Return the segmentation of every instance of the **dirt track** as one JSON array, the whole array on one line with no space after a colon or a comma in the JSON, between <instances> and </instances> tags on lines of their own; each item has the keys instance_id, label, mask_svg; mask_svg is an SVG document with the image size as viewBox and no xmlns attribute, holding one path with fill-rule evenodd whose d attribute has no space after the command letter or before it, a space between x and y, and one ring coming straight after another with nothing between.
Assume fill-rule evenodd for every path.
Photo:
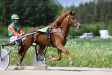
<instances>
[{"instance_id":1,"label":"dirt track","mask_svg":"<svg viewBox=\"0 0 112 75\"><path fill-rule=\"evenodd\" d=\"M68 67L48 67L48 69L46 70L35 70L33 66L28 66L22 67L22 70L15 70L15 66L8 66L10 67L6 70L2 71L0 71L0 75L112 75L112 69L104 68L88 68L84 67L82 68Z\"/></svg>"}]
</instances>

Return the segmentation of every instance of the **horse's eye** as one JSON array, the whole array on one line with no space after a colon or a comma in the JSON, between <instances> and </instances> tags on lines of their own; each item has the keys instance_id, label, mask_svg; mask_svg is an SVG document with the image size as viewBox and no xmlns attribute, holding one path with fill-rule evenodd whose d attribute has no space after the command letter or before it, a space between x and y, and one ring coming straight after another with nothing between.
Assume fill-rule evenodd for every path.
<instances>
[{"instance_id":1,"label":"horse's eye","mask_svg":"<svg viewBox=\"0 0 112 75\"><path fill-rule=\"evenodd\" d=\"M75 17L71 18L74 19L74 18Z\"/></svg>"}]
</instances>

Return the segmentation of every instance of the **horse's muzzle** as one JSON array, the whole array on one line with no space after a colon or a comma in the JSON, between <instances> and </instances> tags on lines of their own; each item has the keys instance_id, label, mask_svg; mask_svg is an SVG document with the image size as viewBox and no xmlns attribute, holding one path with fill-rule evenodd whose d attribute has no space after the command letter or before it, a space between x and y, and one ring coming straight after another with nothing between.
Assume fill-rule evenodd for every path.
<instances>
[{"instance_id":1,"label":"horse's muzzle","mask_svg":"<svg viewBox=\"0 0 112 75\"><path fill-rule=\"evenodd\" d=\"M83 26L79 26L79 29L83 28L81 27Z\"/></svg>"}]
</instances>

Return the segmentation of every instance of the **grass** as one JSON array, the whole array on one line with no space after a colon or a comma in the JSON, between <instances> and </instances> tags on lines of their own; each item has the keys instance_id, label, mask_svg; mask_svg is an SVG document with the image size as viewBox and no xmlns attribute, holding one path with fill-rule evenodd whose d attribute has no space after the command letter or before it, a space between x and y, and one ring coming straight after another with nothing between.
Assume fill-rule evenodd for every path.
<instances>
[{"instance_id":1,"label":"grass","mask_svg":"<svg viewBox=\"0 0 112 75\"><path fill-rule=\"evenodd\" d=\"M70 53L71 56L74 63L74 67L93 67L102 68L106 67L108 68L112 68L112 40L110 39L68 39L67 43L65 47ZM69 60L67 56L63 51L62 55L62 59L59 61L53 61L49 59L50 54L51 55L54 55L54 57L58 57L57 49L55 48L53 48L49 47L47 51L45 57L46 55L46 61L49 67L50 66L56 66L65 67L69 66ZM26 65L32 65L32 57L35 50L32 46L27 52L23 61L23 64ZM19 56L16 54L15 54L17 51L17 47L15 47L15 49L11 52L10 57L10 65L16 65L16 63L20 60L20 56ZM0 45L7 43L7 41L0 41ZM6 47L7 50L10 50L10 47Z\"/></svg>"}]
</instances>

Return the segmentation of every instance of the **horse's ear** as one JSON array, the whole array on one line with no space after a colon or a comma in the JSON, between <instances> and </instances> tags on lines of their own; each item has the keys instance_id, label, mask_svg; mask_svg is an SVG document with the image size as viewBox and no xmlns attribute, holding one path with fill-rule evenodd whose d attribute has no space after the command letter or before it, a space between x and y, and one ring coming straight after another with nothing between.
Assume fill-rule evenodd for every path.
<instances>
[{"instance_id":1,"label":"horse's ear","mask_svg":"<svg viewBox=\"0 0 112 75\"><path fill-rule=\"evenodd\" d=\"M72 12L72 15L75 15L75 12Z\"/></svg>"},{"instance_id":2,"label":"horse's ear","mask_svg":"<svg viewBox=\"0 0 112 75\"><path fill-rule=\"evenodd\" d=\"M69 14L72 15L72 11L71 10Z\"/></svg>"},{"instance_id":3,"label":"horse's ear","mask_svg":"<svg viewBox=\"0 0 112 75\"><path fill-rule=\"evenodd\" d=\"M72 11L68 11L65 13L72 15Z\"/></svg>"}]
</instances>

